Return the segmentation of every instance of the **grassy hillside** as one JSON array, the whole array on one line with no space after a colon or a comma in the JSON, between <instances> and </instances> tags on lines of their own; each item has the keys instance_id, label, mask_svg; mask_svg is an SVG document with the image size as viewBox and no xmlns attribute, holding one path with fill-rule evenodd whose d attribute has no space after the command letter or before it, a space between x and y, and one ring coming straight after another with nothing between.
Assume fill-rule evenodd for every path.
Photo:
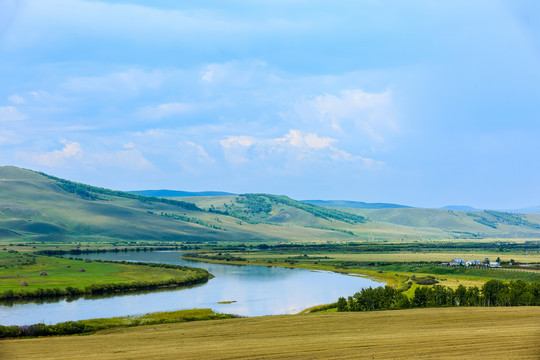
<instances>
[{"instance_id":1,"label":"grassy hillside","mask_svg":"<svg viewBox=\"0 0 540 360\"><path fill-rule=\"evenodd\" d=\"M465 239L486 238L514 239L519 238L540 238L540 214L520 215L489 211L478 212L412 208L366 209L323 207L294 200L285 196L268 194L251 194L163 198L110 190L73 182L44 174L13 167L0 167L0 241L5 244L13 241L54 242L89 242L180 241L297 242L409 241L461 238Z\"/></svg>"},{"instance_id":2,"label":"grassy hillside","mask_svg":"<svg viewBox=\"0 0 540 360\"><path fill-rule=\"evenodd\" d=\"M301 203L285 197L270 196L274 204L279 204L280 211L298 211L300 217L310 218L314 228L306 228L301 225L292 224L292 232L265 218L273 215L249 208L254 204L243 201L251 195L234 197L235 210L202 209L188 200L179 200L144 196L90 186L15 167L0 167L0 239L6 242L20 240L39 242L102 241L112 242L125 241L303 241L307 239L315 241L344 240L350 235L320 228L319 219L323 223L343 218L344 224L364 220L361 216ZM223 196L212 197L219 200Z\"/></svg>"},{"instance_id":3,"label":"grassy hillside","mask_svg":"<svg viewBox=\"0 0 540 360\"><path fill-rule=\"evenodd\" d=\"M212 227L218 222L211 220L217 217L201 210L191 203L187 202L148 197L92 187L45 176L31 171L3 166L0 170L0 238L12 240L51 241L55 242L76 241L128 241L147 240L180 241L220 240L232 238L235 234L229 234ZM162 213L179 215L183 220L162 216Z\"/></svg>"},{"instance_id":4,"label":"grassy hillside","mask_svg":"<svg viewBox=\"0 0 540 360\"><path fill-rule=\"evenodd\" d=\"M3 340L0 349L0 355L7 359L146 359L150 358L229 359L281 359L285 358L304 359L349 359L366 358L389 359L405 358L426 359L468 358L535 359L540 352L538 339L540 334L540 309L536 307L510 307L506 308L442 308L354 313L331 313L232 319L144 326L133 328L105 330L94 335L28 339Z\"/></svg>"},{"instance_id":5,"label":"grassy hillside","mask_svg":"<svg viewBox=\"0 0 540 360\"><path fill-rule=\"evenodd\" d=\"M411 229L415 229L422 233L421 237L425 239L431 237L436 238L444 233L447 238L506 238L510 239L521 238L540 238L540 216L536 214L515 214L492 211L463 211L417 208L387 209L349 209L344 210L366 217L379 224L402 226Z\"/></svg>"}]
</instances>

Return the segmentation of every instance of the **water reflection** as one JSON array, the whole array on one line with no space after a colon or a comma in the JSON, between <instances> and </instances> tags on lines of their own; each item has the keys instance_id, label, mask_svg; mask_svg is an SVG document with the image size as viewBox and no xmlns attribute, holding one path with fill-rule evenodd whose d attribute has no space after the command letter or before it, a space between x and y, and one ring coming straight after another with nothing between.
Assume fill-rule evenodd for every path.
<instances>
[{"instance_id":1,"label":"water reflection","mask_svg":"<svg viewBox=\"0 0 540 360\"><path fill-rule=\"evenodd\" d=\"M111 298L123 296L140 295L163 292L169 292L193 288L205 285L203 284L196 284L192 285L179 286L171 288L159 288L152 290L119 291L111 294L83 294L75 296L52 297L48 298L27 299L5 300L0 303L1 306L13 307L14 305L21 304L39 304L56 303L61 301L70 302L76 301L82 299L87 300L91 300Z\"/></svg>"},{"instance_id":2,"label":"water reflection","mask_svg":"<svg viewBox=\"0 0 540 360\"><path fill-rule=\"evenodd\" d=\"M110 253L84 254L76 258L127 261L137 261L163 263L204 268L216 277L204 284L180 290L170 289L117 296L109 296L97 298L83 298L41 303L15 303L10 306L0 306L0 325L17 325L43 322L48 324L72 320L130 315L161 311L169 311L193 308L211 308L215 311L246 316L272 315L297 313L306 308L320 304L334 302L341 296L349 296L363 288L379 286L377 282L368 279L343 275L330 272L314 272L310 270L248 265L240 266L189 261L179 258L181 252L173 251L139 253ZM237 301L230 304L218 304L224 301Z\"/></svg>"}]
</instances>

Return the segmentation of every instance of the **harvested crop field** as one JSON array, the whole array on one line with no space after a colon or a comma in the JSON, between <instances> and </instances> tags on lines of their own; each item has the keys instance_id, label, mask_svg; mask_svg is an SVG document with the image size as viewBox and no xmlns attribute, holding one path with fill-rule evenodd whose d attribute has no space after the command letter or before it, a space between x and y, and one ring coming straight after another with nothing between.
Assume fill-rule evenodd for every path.
<instances>
[{"instance_id":1,"label":"harvested crop field","mask_svg":"<svg viewBox=\"0 0 540 360\"><path fill-rule=\"evenodd\" d=\"M172 359L278 359L286 358L303 359L347 359L366 358L385 359L408 358L486 358L509 359L540 359L540 307L514 307L510 308L463 308L421 309L356 313L329 313L203 321L199 322L142 326L138 327L106 330L94 335L0 341L0 359L147 359L151 358Z\"/></svg>"}]
</instances>

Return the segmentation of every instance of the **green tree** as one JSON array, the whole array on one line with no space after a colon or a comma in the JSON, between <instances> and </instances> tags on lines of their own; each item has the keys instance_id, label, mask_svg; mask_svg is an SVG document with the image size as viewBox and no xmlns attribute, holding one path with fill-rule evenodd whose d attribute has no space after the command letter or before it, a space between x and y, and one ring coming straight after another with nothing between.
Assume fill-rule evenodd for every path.
<instances>
[{"instance_id":1,"label":"green tree","mask_svg":"<svg viewBox=\"0 0 540 360\"><path fill-rule=\"evenodd\" d=\"M347 311L348 309L347 302L345 298L344 297L340 297L337 302L337 310L340 312Z\"/></svg>"},{"instance_id":2,"label":"green tree","mask_svg":"<svg viewBox=\"0 0 540 360\"><path fill-rule=\"evenodd\" d=\"M484 302L484 306L500 306L503 299L503 292L507 286L505 283L499 280L490 280L484 284L482 288L482 294Z\"/></svg>"},{"instance_id":3,"label":"green tree","mask_svg":"<svg viewBox=\"0 0 540 360\"><path fill-rule=\"evenodd\" d=\"M426 307L430 298L430 290L429 288L424 286L420 286L415 289L414 296L411 302L413 307Z\"/></svg>"},{"instance_id":4,"label":"green tree","mask_svg":"<svg viewBox=\"0 0 540 360\"><path fill-rule=\"evenodd\" d=\"M461 284L460 284L456 290L455 293L455 305L459 307L460 306L468 305L467 304L467 288Z\"/></svg>"}]
</instances>

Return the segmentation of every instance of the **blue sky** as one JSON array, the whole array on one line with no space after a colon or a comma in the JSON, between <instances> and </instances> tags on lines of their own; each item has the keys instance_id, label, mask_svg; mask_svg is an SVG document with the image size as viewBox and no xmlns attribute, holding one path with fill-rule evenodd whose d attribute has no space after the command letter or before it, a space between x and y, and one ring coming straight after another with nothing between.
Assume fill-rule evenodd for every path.
<instances>
[{"instance_id":1,"label":"blue sky","mask_svg":"<svg viewBox=\"0 0 540 360\"><path fill-rule=\"evenodd\" d=\"M124 190L167 188L192 191L266 192L287 195L297 199L344 199L371 202L392 202L425 207L466 204L480 208L517 208L540 205L540 1L317 1L309 0L177 1L1 0L0 9L0 164L20 166L95 185Z\"/></svg>"}]
</instances>

